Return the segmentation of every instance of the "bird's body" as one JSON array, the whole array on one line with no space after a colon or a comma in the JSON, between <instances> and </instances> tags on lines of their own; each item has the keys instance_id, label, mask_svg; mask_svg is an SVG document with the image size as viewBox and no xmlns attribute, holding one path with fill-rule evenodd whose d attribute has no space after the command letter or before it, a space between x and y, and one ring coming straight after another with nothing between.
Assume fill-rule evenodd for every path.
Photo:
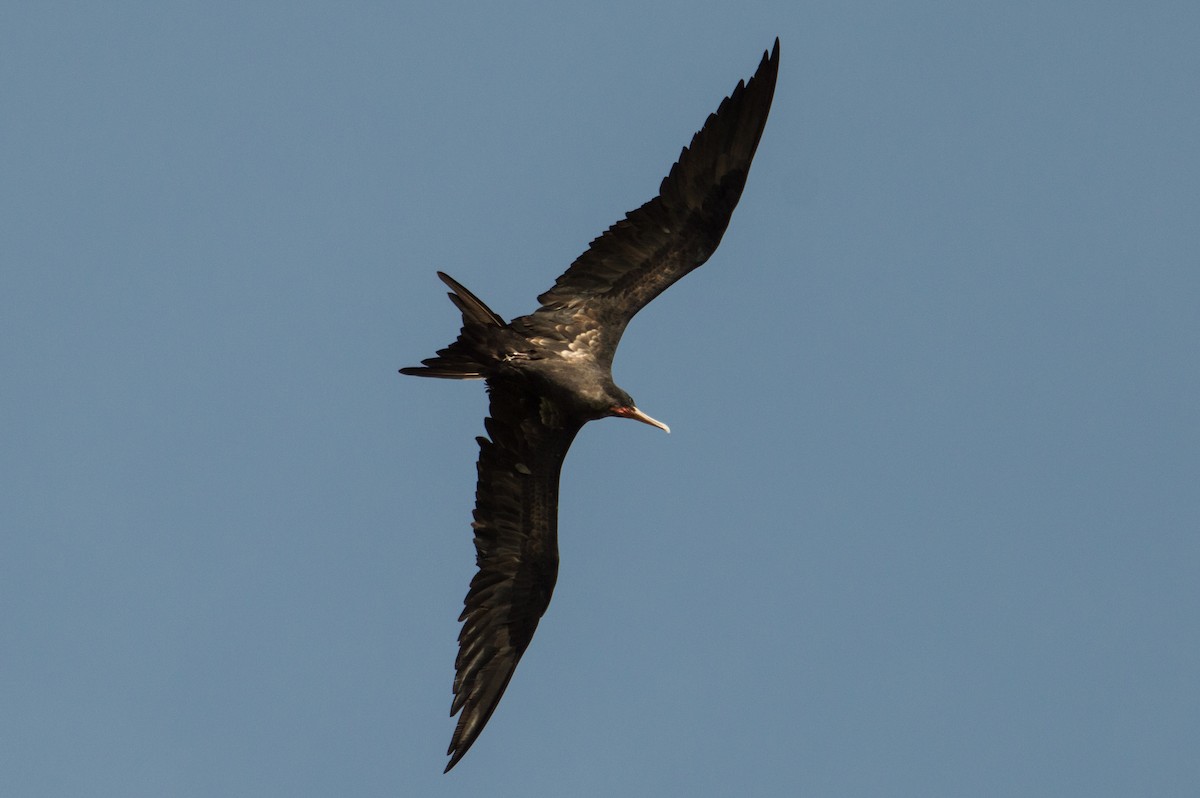
<instances>
[{"instance_id":1,"label":"bird's body","mask_svg":"<svg viewBox=\"0 0 1200 798\"><path fill-rule=\"evenodd\" d=\"M485 438L481 436L474 527L478 569L464 603L451 714L461 713L450 745L447 772L466 753L492 714L549 603L558 572L557 515L559 474L568 448L584 423L608 416L631 418L669 431L666 426L638 410L630 396L614 384L610 367L623 330L635 313L682 276L705 262L720 242L740 195L770 108L779 62L779 40L747 84L740 83L706 122L663 181L659 195L611 226L539 299L538 310L507 323L455 280L439 272L464 320L458 340L419 367L401 369L406 375L486 380L490 399Z\"/></svg>"}]
</instances>

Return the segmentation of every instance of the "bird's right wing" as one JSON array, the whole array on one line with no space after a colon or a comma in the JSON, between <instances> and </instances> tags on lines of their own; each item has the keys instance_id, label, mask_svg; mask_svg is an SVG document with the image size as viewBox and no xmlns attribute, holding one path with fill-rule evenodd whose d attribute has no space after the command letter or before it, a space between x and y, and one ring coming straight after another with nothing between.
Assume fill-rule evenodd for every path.
<instances>
[{"instance_id":1,"label":"bird's right wing","mask_svg":"<svg viewBox=\"0 0 1200 798\"><path fill-rule=\"evenodd\" d=\"M446 771L453 767L473 744L494 711L551 598L558 569L557 518L559 476L563 459L582 423L570 421L557 412L553 404L522 386L494 380L490 387L490 417L484 421L490 439L479 437L480 450L474 523L478 571L471 582L462 614L451 715L460 714L447 754L451 756Z\"/></svg>"},{"instance_id":2,"label":"bird's right wing","mask_svg":"<svg viewBox=\"0 0 1200 798\"><path fill-rule=\"evenodd\" d=\"M765 53L754 75L745 83L740 82L707 120L661 183L659 195L627 215L594 240L549 290L538 297L541 306L535 313L513 320L512 325L532 337L561 342L573 351L590 353L597 361L609 366L627 323L639 310L684 275L703 264L718 247L739 200L772 103L779 65L779 39L769 55Z\"/></svg>"}]
</instances>

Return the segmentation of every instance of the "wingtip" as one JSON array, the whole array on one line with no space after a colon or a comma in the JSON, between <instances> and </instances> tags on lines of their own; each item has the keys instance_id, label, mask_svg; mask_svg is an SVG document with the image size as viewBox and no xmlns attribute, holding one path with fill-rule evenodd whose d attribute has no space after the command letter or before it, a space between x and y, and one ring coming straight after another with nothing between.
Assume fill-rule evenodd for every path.
<instances>
[{"instance_id":1,"label":"wingtip","mask_svg":"<svg viewBox=\"0 0 1200 798\"><path fill-rule=\"evenodd\" d=\"M451 757L443 770L443 774L447 773L457 765L470 747L469 743L465 746L460 745L461 741L456 736L449 746L446 753Z\"/></svg>"},{"instance_id":2,"label":"wingtip","mask_svg":"<svg viewBox=\"0 0 1200 798\"><path fill-rule=\"evenodd\" d=\"M780 38L777 36L770 51L764 50L758 71L760 72L770 64L772 72L777 72L780 58Z\"/></svg>"},{"instance_id":3,"label":"wingtip","mask_svg":"<svg viewBox=\"0 0 1200 798\"><path fill-rule=\"evenodd\" d=\"M780 40L778 36L774 40L773 46L769 53L765 51L762 59L764 64L770 63L777 69L780 56Z\"/></svg>"}]
</instances>

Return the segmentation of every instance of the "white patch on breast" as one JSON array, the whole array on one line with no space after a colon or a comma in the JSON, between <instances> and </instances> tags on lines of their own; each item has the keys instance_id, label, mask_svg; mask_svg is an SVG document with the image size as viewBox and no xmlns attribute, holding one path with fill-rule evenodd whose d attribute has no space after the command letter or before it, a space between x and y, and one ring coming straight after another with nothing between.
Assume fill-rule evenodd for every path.
<instances>
[{"instance_id":1,"label":"white patch on breast","mask_svg":"<svg viewBox=\"0 0 1200 798\"><path fill-rule=\"evenodd\" d=\"M574 362L589 359L591 358L591 353L585 350L579 350L572 346L567 349L557 352L558 356L568 361Z\"/></svg>"},{"instance_id":2,"label":"white patch on breast","mask_svg":"<svg viewBox=\"0 0 1200 798\"><path fill-rule=\"evenodd\" d=\"M594 348L598 345L600 335L598 330L590 329L579 334L569 343L566 350L559 353L561 357L569 361L575 361L587 359L594 359Z\"/></svg>"}]
</instances>

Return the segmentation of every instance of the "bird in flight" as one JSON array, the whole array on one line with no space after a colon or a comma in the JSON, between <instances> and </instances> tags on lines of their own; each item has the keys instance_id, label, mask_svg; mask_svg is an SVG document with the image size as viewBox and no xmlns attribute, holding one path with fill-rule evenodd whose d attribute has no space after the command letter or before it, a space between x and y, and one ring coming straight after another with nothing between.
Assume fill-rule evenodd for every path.
<instances>
[{"instance_id":1,"label":"bird in flight","mask_svg":"<svg viewBox=\"0 0 1200 798\"><path fill-rule=\"evenodd\" d=\"M464 601L451 711L458 719L448 751L447 772L462 759L491 717L550 602L558 571L557 512L560 468L574 438L586 422L610 416L637 420L669 432L667 425L646 415L613 380L610 367L621 336L631 317L672 284L707 261L720 243L742 191L772 103L779 62L779 39L748 82L739 84L709 117L662 182L658 196L629 213L594 241L538 300L540 308L507 323L467 289L443 272L437 275L450 288L449 299L462 312L462 328L457 340L418 367L401 368L402 374L449 379L485 379L490 400L485 437L481 437L473 527L478 569Z\"/></svg>"}]
</instances>

